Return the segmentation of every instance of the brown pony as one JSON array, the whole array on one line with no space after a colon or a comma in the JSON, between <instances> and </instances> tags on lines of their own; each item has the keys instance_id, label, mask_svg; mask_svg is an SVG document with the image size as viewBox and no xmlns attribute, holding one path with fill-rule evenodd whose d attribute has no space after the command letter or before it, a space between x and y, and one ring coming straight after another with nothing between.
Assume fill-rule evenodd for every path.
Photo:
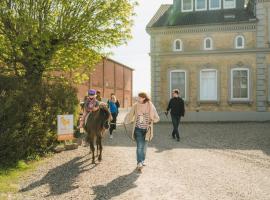
<instances>
[{"instance_id":1,"label":"brown pony","mask_svg":"<svg viewBox=\"0 0 270 200\"><path fill-rule=\"evenodd\" d=\"M85 126L86 134L87 132L86 140L90 145L90 149L92 153L92 163L95 164L95 153L94 140L96 140L97 150L98 161L102 161L102 139L104 135L105 130L109 128L109 122L111 118L111 115L108 109L106 104L102 104L98 107L100 108L96 111L91 113L87 119L87 121Z\"/></svg>"}]
</instances>

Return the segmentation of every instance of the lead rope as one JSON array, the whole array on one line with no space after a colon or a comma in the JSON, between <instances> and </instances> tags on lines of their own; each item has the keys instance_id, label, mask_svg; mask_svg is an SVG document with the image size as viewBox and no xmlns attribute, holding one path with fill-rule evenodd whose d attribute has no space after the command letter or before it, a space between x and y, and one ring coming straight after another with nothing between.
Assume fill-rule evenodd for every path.
<instances>
[{"instance_id":1,"label":"lead rope","mask_svg":"<svg viewBox=\"0 0 270 200\"><path fill-rule=\"evenodd\" d=\"M134 142L134 140L130 135L129 133L128 135L128 131L125 123L110 123L111 126L111 124L118 125L123 125L125 130L126 131L124 131L126 136L133 142ZM168 117L165 113L167 112L165 111L161 111L163 112L159 112L158 115L163 114L165 114L168 119ZM151 126L149 126L147 130L148 131L146 132L151 131Z\"/></svg>"}]
</instances>

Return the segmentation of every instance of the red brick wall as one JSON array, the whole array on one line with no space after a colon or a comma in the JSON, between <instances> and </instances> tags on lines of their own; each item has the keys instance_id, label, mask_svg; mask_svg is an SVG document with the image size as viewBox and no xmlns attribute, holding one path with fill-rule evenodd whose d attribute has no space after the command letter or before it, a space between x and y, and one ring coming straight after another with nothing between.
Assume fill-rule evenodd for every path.
<instances>
[{"instance_id":1,"label":"red brick wall","mask_svg":"<svg viewBox=\"0 0 270 200\"><path fill-rule=\"evenodd\" d=\"M90 81L84 84L77 86L78 90L78 97L81 101L87 92L88 89L91 88L101 91L101 96L108 99L110 98L111 93L115 93L117 98L119 101L122 107L130 107L132 104L132 70L122 65L111 60L105 59L95 66L95 70L91 74Z\"/></svg>"}]
</instances>

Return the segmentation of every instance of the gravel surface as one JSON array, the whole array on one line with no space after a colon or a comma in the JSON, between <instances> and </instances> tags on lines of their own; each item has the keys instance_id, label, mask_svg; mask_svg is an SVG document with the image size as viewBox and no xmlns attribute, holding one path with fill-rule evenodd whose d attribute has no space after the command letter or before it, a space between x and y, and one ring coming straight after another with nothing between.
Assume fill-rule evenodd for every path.
<instances>
[{"instance_id":1,"label":"gravel surface","mask_svg":"<svg viewBox=\"0 0 270 200\"><path fill-rule=\"evenodd\" d=\"M170 137L171 125L166 123L155 124L155 136L148 149L146 166L141 174L136 172L135 145L126 135L124 127L118 127L113 139L109 139L108 134L103 142L104 148L103 161L96 165L92 165L89 153L89 147L80 147L76 150L63 152L50 158L33 173L22 180L20 184L22 191L10 199L55 199L59 200L74 199L86 200L90 199L101 200L111 199L130 200L152 200L261 200L270 200L270 123L186 123L181 125L181 141L177 142Z\"/></svg>"}]
</instances>

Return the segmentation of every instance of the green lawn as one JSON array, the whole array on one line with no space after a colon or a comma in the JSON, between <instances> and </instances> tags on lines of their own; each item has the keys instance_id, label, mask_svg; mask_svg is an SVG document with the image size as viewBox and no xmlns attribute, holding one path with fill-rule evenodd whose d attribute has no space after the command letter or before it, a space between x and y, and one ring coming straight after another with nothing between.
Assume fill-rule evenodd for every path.
<instances>
[{"instance_id":1,"label":"green lawn","mask_svg":"<svg viewBox=\"0 0 270 200\"><path fill-rule=\"evenodd\" d=\"M0 167L0 199L5 198L6 194L11 193L17 193L19 190L19 182L20 178L21 178L29 173L30 173L35 170L37 166L41 164L44 160L37 160L35 161L27 162L27 163L24 161L19 161L15 167L10 168L6 169L1 169Z\"/></svg>"}]
</instances>

